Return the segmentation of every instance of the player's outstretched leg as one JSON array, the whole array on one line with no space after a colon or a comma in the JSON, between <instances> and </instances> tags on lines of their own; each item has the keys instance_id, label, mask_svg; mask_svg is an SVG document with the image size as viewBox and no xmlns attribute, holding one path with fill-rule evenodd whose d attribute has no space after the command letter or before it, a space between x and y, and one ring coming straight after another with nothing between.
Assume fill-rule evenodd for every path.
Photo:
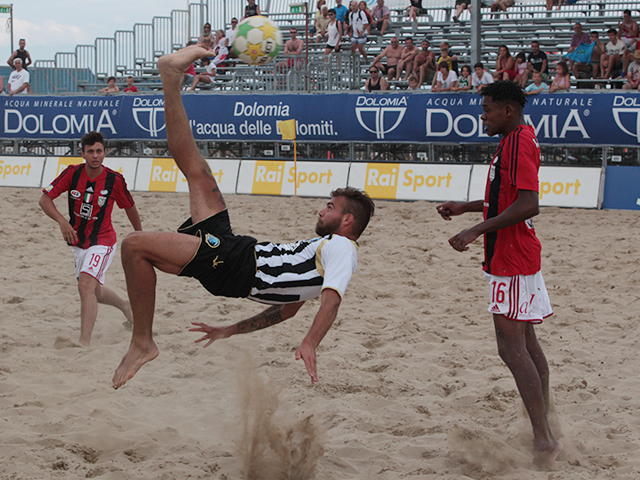
<instances>
[{"instance_id":1,"label":"player's outstretched leg","mask_svg":"<svg viewBox=\"0 0 640 480\"><path fill-rule=\"evenodd\" d=\"M195 142L181 96L181 87L182 73L190 64L199 59L210 55L209 51L197 46L189 46L175 53L161 57L158 62L158 67L163 85L165 104L165 118L168 146L177 165L185 176L188 182L190 197L190 211L193 224L221 211L226 208L222 195L207 163L202 157Z\"/></svg>"}]
</instances>

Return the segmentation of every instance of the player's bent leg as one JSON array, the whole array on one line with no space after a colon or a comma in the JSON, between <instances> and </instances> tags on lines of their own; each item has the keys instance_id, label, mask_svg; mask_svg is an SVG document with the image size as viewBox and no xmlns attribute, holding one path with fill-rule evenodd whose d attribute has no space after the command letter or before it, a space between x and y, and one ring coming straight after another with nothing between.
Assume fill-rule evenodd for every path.
<instances>
[{"instance_id":1,"label":"player's bent leg","mask_svg":"<svg viewBox=\"0 0 640 480\"><path fill-rule=\"evenodd\" d=\"M97 303L112 306L119 309L124 314L127 319L126 325L132 324L133 318L130 303L126 300L117 295L114 291L102 285L97 284L96 289Z\"/></svg>"},{"instance_id":2,"label":"player's bent leg","mask_svg":"<svg viewBox=\"0 0 640 480\"><path fill-rule=\"evenodd\" d=\"M81 302L81 323L80 344L84 346L89 346L93 329L96 321L98 307L98 303L96 295L96 288L100 283L92 276L83 272L79 274L78 286Z\"/></svg>"}]
</instances>

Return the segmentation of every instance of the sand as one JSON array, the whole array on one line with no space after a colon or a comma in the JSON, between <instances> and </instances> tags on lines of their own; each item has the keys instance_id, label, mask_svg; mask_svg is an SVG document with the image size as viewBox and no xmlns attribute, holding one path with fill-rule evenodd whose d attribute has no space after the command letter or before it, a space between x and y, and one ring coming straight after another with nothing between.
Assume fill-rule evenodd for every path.
<instances>
[{"instance_id":1,"label":"sand","mask_svg":"<svg viewBox=\"0 0 640 480\"><path fill-rule=\"evenodd\" d=\"M318 350L320 383L312 385L303 365L293 357L320 304L310 300L292 320L265 330L217 342L205 350L192 342L200 335L187 331L191 321L230 324L264 308L253 301L213 298L193 280L159 275L155 329L160 355L118 391L111 389L111 378L131 339L120 311L101 305L90 348L73 347L79 335L79 304L71 251L63 242L57 225L38 209L39 189L2 188L0 215L2 328L0 334L0 479L313 479L581 479L636 479L640 477L639 273L638 212L543 208L535 224L543 245L543 271L556 314L536 328L549 362L557 414L553 418L554 432L566 447L551 472L531 471L532 434L512 377L497 355L491 317L487 310L488 287L481 273L482 246L477 241L466 254L453 251L445 241L479 217L471 214L446 223L435 214L435 203L377 202L378 211L360 242L358 270L348 289L337 320ZM310 238L322 199L226 196L235 231L265 240L286 241ZM186 194L134 193L146 230L172 230L188 215ZM125 296L125 282L119 255L108 272L107 285ZM123 211L113 212L120 241L131 228Z\"/></svg>"}]
</instances>

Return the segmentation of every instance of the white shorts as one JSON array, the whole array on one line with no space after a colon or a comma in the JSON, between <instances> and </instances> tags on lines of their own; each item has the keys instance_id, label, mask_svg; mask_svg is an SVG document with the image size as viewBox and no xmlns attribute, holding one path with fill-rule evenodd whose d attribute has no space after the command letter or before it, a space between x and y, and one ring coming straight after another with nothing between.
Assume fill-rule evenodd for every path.
<instances>
[{"instance_id":1,"label":"white shorts","mask_svg":"<svg viewBox=\"0 0 640 480\"><path fill-rule=\"evenodd\" d=\"M540 271L533 275L519 275L511 277L496 276L485 273L485 277L489 280L491 299L489 309L490 313L501 315L511 320L529 322L535 324L542 323L542 319L553 314L547 290Z\"/></svg>"},{"instance_id":2,"label":"white shorts","mask_svg":"<svg viewBox=\"0 0 640 480\"><path fill-rule=\"evenodd\" d=\"M363 45L367 43L367 37L366 35L362 37L352 37L351 39L351 43L354 44L361 44Z\"/></svg>"},{"instance_id":3,"label":"white shorts","mask_svg":"<svg viewBox=\"0 0 640 480\"><path fill-rule=\"evenodd\" d=\"M115 244L112 246L97 245L84 249L77 247L72 247L74 257L77 279L79 279L81 273L85 273L93 277L102 285L104 285L106 272L110 265L115 254L116 248Z\"/></svg>"}]
</instances>

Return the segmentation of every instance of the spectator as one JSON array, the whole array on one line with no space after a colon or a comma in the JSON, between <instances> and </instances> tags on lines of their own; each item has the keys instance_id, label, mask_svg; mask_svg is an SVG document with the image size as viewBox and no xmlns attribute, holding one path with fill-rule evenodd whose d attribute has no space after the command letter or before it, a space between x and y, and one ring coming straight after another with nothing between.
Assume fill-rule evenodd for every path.
<instances>
[{"instance_id":1,"label":"spectator","mask_svg":"<svg viewBox=\"0 0 640 480\"><path fill-rule=\"evenodd\" d=\"M471 80L471 67L468 65L463 65L461 68L461 75L453 86L451 90L455 92L462 91L467 91L472 89Z\"/></svg>"},{"instance_id":2,"label":"spectator","mask_svg":"<svg viewBox=\"0 0 640 480\"><path fill-rule=\"evenodd\" d=\"M458 22L461 14L465 9L469 10L470 13L471 9L471 0L456 0L456 4L455 2L456 8L455 15L453 16L453 20L454 22Z\"/></svg>"},{"instance_id":3,"label":"spectator","mask_svg":"<svg viewBox=\"0 0 640 480\"><path fill-rule=\"evenodd\" d=\"M238 20L236 17L232 17L230 24L230 27L226 30L225 35L226 41L227 39L226 46L227 48L231 49L233 42L235 31L238 25Z\"/></svg>"},{"instance_id":4,"label":"spectator","mask_svg":"<svg viewBox=\"0 0 640 480\"><path fill-rule=\"evenodd\" d=\"M414 73L418 72L418 87L420 87L424 82L429 80L432 72L435 72L436 68L435 57L435 52L429 50L430 44L426 39L421 42L421 50L416 56L414 62Z\"/></svg>"},{"instance_id":5,"label":"spectator","mask_svg":"<svg viewBox=\"0 0 640 480\"><path fill-rule=\"evenodd\" d=\"M594 30L590 32L590 36L591 42L595 44L592 54L591 63L591 74L593 78L599 78L600 72L600 67L601 55L606 52L606 47L604 43L600 40L598 32Z\"/></svg>"},{"instance_id":6,"label":"spectator","mask_svg":"<svg viewBox=\"0 0 640 480\"><path fill-rule=\"evenodd\" d=\"M366 80L365 87L365 91L369 92L376 91L387 91L389 88L389 86L386 79L379 75L379 69L373 65L369 67L370 77Z\"/></svg>"},{"instance_id":7,"label":"spectator","mask_svg":"<svg viewBox=\"0 0 640 480\"><path fill-rule=\"evenodd\" d=\"M569 90L571 86L571 81L567 64L563 61L559 61L556 65L556 75L549 89L550 94L557 91Z\"/></svg>"},{"instance_id":8,"label":"spectator","mask_svg":"<svg viewBox=\"0 0 640 480\"><path fill-rule=\"evenodd\" d=\"M296 62L296 56L301 56L304 45L303 39L297 38L297 32L296 28L292 27L289 32L291 37L285 44L284 55L290 57L283 61L278 63L278 70L282 72L289 68L293 68L297 63L300 67L302 64L302 59L298 58Z\"/></svg>"},{"instance_id":9,"label":"spectator","mask_svg":"<svg viewBox=\"0 0 640 480\"><path fill-rule=\"evenodd\" d=\"M627 48L631 48L639 39L639 35L638 26L637 22L632 19L630 10L626 9L623 13L623 21L618 23L618 31L617 35L625 44Z\"/></svg>"},{"instance_id":10,"label":"spectator","mask_svg":"<svg viewBox=\"0 0 640 480\"><path fill-rule=\"evenodd\" d=\"M29 73L22 65L22 60L19 56L13 59L13 63L15 70L9 75L8 84L8 96L28 94L28 88L30 84L30 77Z\"/></svg>"},{"instance_id":11,"label":"spectator","mask_svg":"<svg viewBox=\"0 0 640 480\"><path fill-rule=\"evenodd\" d=\"M451 91L458 78L458 77L455 71L449 71L448 62L444 61L438 64L438 72L436 80L436 85L431 89L435 92Z\"/></svg>"},{"instance_id":12,"label":"spectator","mask_svg":"<svg viewBox=\"0 0 640 480\"><path fill-rule=\"evenodd\" d=\"M5 94L4 87L4 81L3 77L0 76L0 95L4 95Z\"/></svg>"},{"instance_id":13,"label":"spectator","mask_svg":"<svg viewBox=\"0 0 640 480\"><path fill-rule=\"evenodd\" d=\"M411 26L413 34L417 33L417 16L425 14L426 12L422 5L422 0L410 0L409 15L409 21L414 23Z\"/></svg>"},{"instance_id":14,"label":"spectator","mask_svg":"<svg viewBox=\"0 0 640 480\"><path fill-rule=\"evenodd\" d=\"M408 86L407 90L413 92L421 91L420 90L420 88L418 84L418 78L413 74L409 76L408 81Z\"/></svg>"},{"instance_id":15,"label":"spectator","mask_svg":"<svg viewBox=\"0 0 640 480\"><path fill-rule=\"evenodd\" d=\"M406 71L404 81L408 81L408 77L413 73L414 69L414 64L415 58L419 52L419 49L415 46L411 37L407 37L405 40L405 46L402 52L402 54L396 70L395 80L399 80L399 79L404 68Z\"/></svg>"},{"instance_id":16,"label":"spectator","mask_svg":"<svg viewBox=\"0 0 640 480\"><path fill-rule=\"evenodd\" d=\"M616 29L611 28L607 32L610 42L605 45L606 52L601 55L600 65L601 71L601 78L605 79L610 77L611 73L615 66L616 70L622 66L622 57L626 49L626 46L624 42L618 39L617 33Z\"/></svg>"},{"instance_id":17,"label":"spectator","mask_svg":"<svg viewBox=\"0 0 640 480\"><path fill-rule=\"evenodd\" d=\"M326 5L326 0L318 0L316 5L317 11L316 11L313 24L309 30L309 33L313 35L320 32L318 31L316 24L317 22L320 17L323 16L323 9ZM327 9L328 11L328 6Z\"/></svg>"},{"instance_id":18,"label":"spectator","mask_svg":"<svg viewBox=\"0 0 640 480\"><path fill-rule=\"evenodd\" d=\"M192 62L183 73L182 78L181 85L185 85L184 84L189 82L194 78L196 74L194 65ZM197 43L198 42L190 41L185 45L188 46L193 45Z\"/></svg>"},{"instance_id":19,"label":"spectator","mask_svg":"<svg viewBox=\"0 0 640 480\"><path fill-rule=\"evenodd\" d=\"M390 19L390 12L389 7L385 6L384 0L377 0L377 5L372 9L373 23L372 28L378 30L383 37L387 28L392 26Z\"/></svg>"},{"instance_id":20,"label":"spectator","mask_svg":"<svg viewBox=\"0 0 640 480\"><path fill-rule=\"evenodd\" d=\"M343 4L342 6L342 0L336 0L336 8L335 6L336 17L337 21L341 23L343 25L341 25L343 34L346 34L346 32L344 24L346 18L349 11Z\"/></svg>"},{"instance_id":21,"label":"spectator","mask_svg":"<svg viewBox=\"0 0 640 480\"><path fill-rule=\"evenodd\" d=\"M204 73L196 74L193 80L193 84L189 90L191 91L195 91L196 87L199 83L205 83L209 84L213 83L213 80L216 75L216 67L213 63L210 57L202 57L201 61L205 69Z\"/></svg>"},{"instance_id":22,"label":"spectator","mask_svg":"<svg viewBox=\"0 0 640 480\"><path fill-rule=\"evenodd\" d=\"M572 52L582 43L586 43L586 44L590 43L590 37L588 33L584 32L582 26L580 22L576 22L574 26L574 33L572 36L570 46L568 50L568 54Z\"/></svg>"},{"instance_id":23,"label":"spectator","mask_svg":"<svg viewBox=\"0 0 640 480\"><path fill-rule=\"evenodd\" d=\"M119 92L119 88L116 84L116 78L112 76L107 79L107 81L108 85L105 87L99 90L99 93L114 93Z\"/></svg>"},{"instance_id":24,"label":"spectator","mask_svg":"<svg viewBox=\"0 0 640 480\"><path fill-rule=\"evenodd\" d=\"M439 65L443 61L447 62L449 70L458 73L458 57L455 53L450 50L450 46L448 42L444 41L440 43L440 52L442 54L438 58L436 64Z\"/></svg>"},{"instance_id":25,"label":"spectator","mask_svg":"<svg viewBox=\"0 0 640 480\"><path fill-rule=\"evenodd\" d=\"M640 50L636 49L634 52L634 62L629 65L627 72L627 83L623 84L623 89L632 90L636 89L640 92Z\"/></svg>"},{"instance_id":26,"label":"spectator","mask_svg":"<svg viewBox=\"0 0 640 480\"><path fill-rule=\"evenodd\" d=\"M211 30L211 24L209 23L205 23L203 27L203 32L199 37L197 42L199 46L204 46L205 44L205 39L209 39L208 45L212 45L215 41L215 35Z\"/></svg>"},{"instance_id":27,"label":"spectator","mask_svg":"<svg viewBox=\"0 0 640 480\"><path fill-rule=\"evenodd\" d=\"M495 66L495 71L493 75L494 81L505 80L514 80L517 74L515 70L515 61L506 45L500 45L499 51Z\"/></svg>"},{"instance_id":28,"label":"spectator","mask_svg":"<svg viewBox=\"0 0 640 480\"><path fill-rule=\"evenodd\" d=\"M13 69L15 69L13 62L15 58L20 58L22 61L22 66L24 70L28 70L28 66L32 64L32 61L29 52L25 49L26 43L26 39L20 39L19 42L19 49L18 49L12 53L7 62L9 66Z\"/></svg>"},{"instance_id":29,"label":"spectator","mask_svg":"<svg viewBox=\"0 0 640 480\"><path fill-rule=\"evenodd\" d=\"M261 12L259 6L257 5L255 0L248 0L248 5L245 6L244 15L241 20L243 20L246 18L253 16L261 15Z\"/></svg>"},{"instance_id":30,"label":"spectator","mask_svg":"<svg viewBox=\"0 0 640 480\"><path fill-rule=\"evenodd\" d=\"M329 55L333 51L339 54L340 50L340 42L343 34L342 29L342 23L336 19L336 10L332 8L328 10L329 22L327 29L327 43L324 54ZM338 59L339 62L339 56Z\"/></svg>"},{"instance_id":31,"label":"spectator","mask_svg":"<svg viewBox=\"0 0 640 480\"><path fill-rule=\"evenodd\" d=\"M515 5L515 0L496 0L492 3L490 8L491 12L496 12L499 10L506 13L507 12L507 8L512 6ZM509 18L508 13L505 18ZM492 15L491 18L494 18L494 15Z\"/></svg>"},{"instance_id":32,"label":"spectator","mask_svg":"<svg viewBox=\"0 0 640 480\"><path fill-rule=\"evenodd\" d=\"M328 26L330 21L332 17L329 16L329 11L327 7L323 6L322 14L316 19L315 24L315 31L317 34L316 42L319 43L328 40Z\"/></svg>"},{"instance_id":33,"label":"spectator","mask_svg":"<svg viewBox=\"0 0 640 480\"><path fill-rule=\"evenodd\" d=\"M138 88L134 85L134 79L131 75L126 78L126 83L127 87L124 90L125 93L135 93L139 92Z\"/></svg>"},{"instance_id":34,"label":"spectator","mask_svg":"<svg viewBox=\"0 0 640 480\"><path fill-rule=\"evenodd\" d=\"M368 22L369 22L366 29L367 30L367 34L370 34L373 20L373 16L371 10L369 9L367 4L365 0L361 0L358 4L358 6L359 10L363 11L367 17Z\"/></svg>"},{"instance_id":35,"label":"spectator","mask_svg":"<svg viewBox=\"0 0 640 480\"><path fill-rule=\"evenodd\" d=\"M225 73L220 69L226 66L224 63L225 59L228 57L229 51L227 47L227 41L224 30L218 30L217 33L216 43L213 51L215 55L211 63L212 63L217 74L221 74Z\"/></svg>"},{"instance_id":36,"label":"spectator","mask_svg":"<svg viewBox=\"0 0 640 480\"><path fill-rule=\"evenodd\" d=\"M524 74L527 68L527 61L526 56L524 52L521 52L517 54L515 61L515 66L516 76L514 80L518 83L524 88L526 84L526 80L524 80Z\"/></svg>"},{"instance_id":37,"label":"spectator","mask_svg":"<svg viewBox=\"0 0 640 480\"><path fill-rule=\"evenodd\" d=\"M546 53L540 50L540 46L538 41L535 40L531 42L531 47L532 53L529 54L528 58L527 67L523 75L523 82L526 84L530 75L536 71L541 73L543 81L546 81L548 77L548 62Z\"/></svg>"},{"instance_id":38,"label":"spectator","mask_svg":"<svg viewBox=\"0 0 640 480\"><path fill-rule=\"evenodd\" d=\"M493 77L484 69L484 65L480 62L479 62L474 65L474 72L472 76L472 86L476 88L477 92L479 92L487 85L494 83Z\"/></svg>"},{"instance_id":39,"label":"spectator","mask_svg":"<svg viewBox=\"0 0 640 480\"><path fill-rule=\"evenodd\" d=\"M533 95L548 92L550 88L543 81L541 72L534 71L533 76L533 83L525 88L525 95Z\"/></svg>"},{"instance_id":40,"label":"spectator","mask_svg":"<svg viewBox=\"0 0 640 480\"><path fill-rule=\"evenodd\" d=\"M640 39L637 40L630 48L625 50L625 52L623 56L623 64L624 62L623 69L625 65L626 66L628 71L628 66L635 61L635 59L634 54L636 50L640 50Z\"/></svg>"},{"instance_id":41,"label":"spectator","mask_svg":"<svg viewBox=\"0 0 640 480\"><path fill-rule=\"evenodd\" d=\"M213 36L213 40L210 36L205 36L203 39L203 43L198 45L207 50L212 51L213 51L215 46L215 36Z\"/></svg>"},{"instance_id":42,"label":"spectator","mask_svg":"<svg viewBox=\"0 0 640 480\"><path fill-rule=\"evenodd\" d=\"M368 20L366 15L361 9L360 11L356 0L352 0L350 4L351 10L349 14L349 25L351 36L351 53L353 56L356 52L356 48L360 52L364 59L365 63L367 62L367 55L364 48L367 41L367 32Z\"/></svg>"},{"instance_id":43,"label":"spectator","mask_svg":"<svg viewBox=\"0 0 640 480\"><path fill-rule=\"evenodd\" d=\"M381 53L372 61L372 65L381 70L383 74L386 74L389 80L393 79L395 76L398 64L402 55L402 49L399 44L398 38L394 36L390 41L390 45L383 49ZM387 60L386 64L382 64L381 61L385 56Z\"/></svg>"},{"instance_id":44,"label":"spectator","mask_svg":"<svg viewBox=\"0 0 640 480\"><path fill-rule=\"evenodd\" d=\"M554 4L558 5L557 6L557 10L559 10L564 2L564 0L546 0L546 6L548 11L551 11Z\"/></svg>"},{"instance_id":45,"label":"spectator","mask_svg":"<svg viewBox=\"0 0 640 480\"><path fill-rule=\"evenodd\" d=\"M575 50L573 52L566 55L570 60L570 69L577 80L581 78L581 73L583 72L587 73L589 77L593 76L593 70L595 65L599 68L599 59L603 50L598 45L598 37L597 32L593 32L596 36L590 35L590 44L582 44ZM594 76L598 76L597 70ZM578 82L578 87L581 85Z\"/></svg>"}]
</instances>

